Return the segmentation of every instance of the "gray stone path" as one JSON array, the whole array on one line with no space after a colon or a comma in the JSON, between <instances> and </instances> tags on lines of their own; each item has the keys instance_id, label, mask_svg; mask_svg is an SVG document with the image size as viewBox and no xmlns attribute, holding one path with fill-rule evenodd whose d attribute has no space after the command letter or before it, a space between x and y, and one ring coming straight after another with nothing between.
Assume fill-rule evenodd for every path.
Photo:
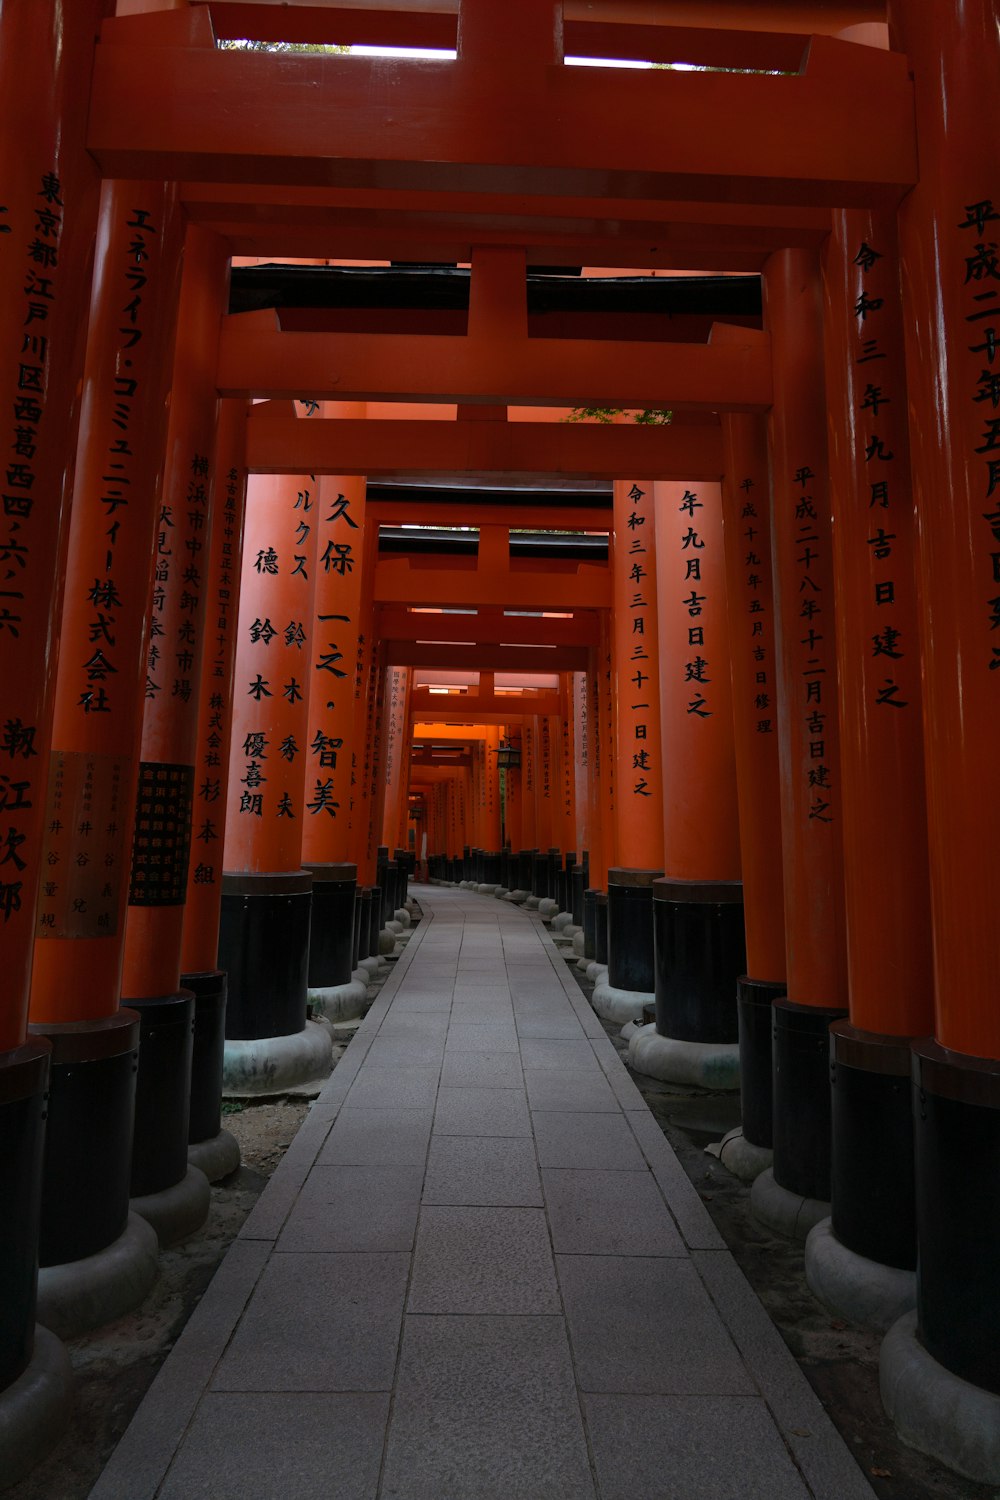
<instances>
[{"instance_id":1,"label":"gray stone path","mask_svg":"<svg viewBox=\"0 0 1000 1500\"><path fill-rule=\"evenodd\" d=\"M869 1500L873 1493L735 1264L652 1116L537 918L482 896L433 886L417 892L426 916L257 1204L92 1492L94 1500L618 1500Z\"/></svg>"}]
</instances>

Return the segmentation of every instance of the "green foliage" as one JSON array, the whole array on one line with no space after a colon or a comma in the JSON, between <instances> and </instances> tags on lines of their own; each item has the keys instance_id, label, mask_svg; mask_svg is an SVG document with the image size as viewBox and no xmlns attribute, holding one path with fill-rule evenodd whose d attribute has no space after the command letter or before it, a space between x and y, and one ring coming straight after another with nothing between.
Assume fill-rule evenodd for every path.
<instances>
[{"instance_id":1,"label":"green foliage","mask_svg":"<svg viewBox=\"0 0 1000 1500\"><path fill-rule=\"evenodd\" d=\"M220 50L236 50L288 54L319 54L342 55L350 52L350 45L309 43L272 42L260 40L236 39L220 40L217 45Z\"/></svg>"},{"instance_id":2,"label":"green foliage","mask_svg":"<svg viewBox=\"0 0 1000 1500\"><path fill-rule=\"evenodd\" d=\"M578 422L591 420L604 424L611 424L616 416L623 414L629 415L634 423L641 425L670 425L673 413L668 409L655 408L627 409L600 407L577 407L572 410L564 420L568 422Z\"/></svg>"}]
</instances>

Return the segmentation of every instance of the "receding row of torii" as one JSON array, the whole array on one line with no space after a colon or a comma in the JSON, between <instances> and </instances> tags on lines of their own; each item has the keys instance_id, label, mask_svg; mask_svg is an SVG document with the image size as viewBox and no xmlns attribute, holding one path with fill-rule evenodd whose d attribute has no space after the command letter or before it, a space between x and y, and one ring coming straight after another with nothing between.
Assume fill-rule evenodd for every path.
<instances>
[{"instance_id":1,"label":"receding row of torii","mask_svg":"<svg viewBox=\"0 0 1000 1500\"><path fill-rule=\"evenodd\" d=\"M813 1274L833 1302L875 1275L882 1322L917 1296L917 1329L897 1323L887 1344L887 1392L903 1431L921 1442L926 1389L954 1426L923 1441L954 1462L967 1405L945 1395L954 1376L997 1412L999 1068L996 740L1000 709L1000 203L994 94L998 42L990 4L919 0L888 8L894 51L820 38L788 93L777 76L564 80L538 6L463 3L457 70L413 74L407 145L365 113L367 72L314 92L314 131L284 90L331 76L332 58L273 76L268 58L217 54L205 5L113 19L111 0L3 9L2 342L8 414L0 526L0 1195L18 1229L4 1255L0 1396L37 1367L35 1262L40 1244L43 1320L70 1332L77 1271L98 1277L101 1317L155 1272L155 1251L129 1203L170 1237L204 1215L207 1187L188 1161L188 1142L219 1137L218 1070L315 1064L307 995L351 989L402 905L411 850L454 862L467 844L499 860L499 787L474 734L469 777L408 760L408 724L446 724L411 674L438 661L481 673L478 721L521 743L521 770L507 773L510 853L587 854L595 951L606 892L609 1005L653 993L663 1068L743 1069L745 1142L775 1154L754 1192L761 1214L800 1230L832 1199L832 1233L813 1241ZM458 214L496 234L472 240L468 337L330 337L265 315L225 317L231 254L257 254L267 215L290 222L289 254L329 255L332 223L358 252L401 211L408 244L441 243L449 166L468 165ZM566 243L594 252L606 219L635 264L676 265L646 230L682 223L688 244L733 269L765 248L763 330L717 324L706 345L529 337L524 272L557 199ZM519 563L509 543L510 518L481 517L476 563L381 556L366 473L547 472L615 480L609 562ZM560 409L578 402L672 407L674 424L654 429L511 420L520 404ZM586 774L574 782L575 827L528 813L527 779L575 777L586 722ZM559 685L513 711L489 674L521 669L540 643ZM469 123L518 78L527 126L477 132ZM455 418L375 417L377 401L457 404ZM362 158L383 173L374 230L351 178ZM499 201L498 160L537 196L537 214ZM330 182L322 124L335 132L350 170ZM204 1083L188 1116L192 1052ZM976 1473L1000 1475L995 1440ZM746 130L734 132L728 99L746 109ZM526 505L522 525L557 522Z\"/></svg>"}]
</instances>

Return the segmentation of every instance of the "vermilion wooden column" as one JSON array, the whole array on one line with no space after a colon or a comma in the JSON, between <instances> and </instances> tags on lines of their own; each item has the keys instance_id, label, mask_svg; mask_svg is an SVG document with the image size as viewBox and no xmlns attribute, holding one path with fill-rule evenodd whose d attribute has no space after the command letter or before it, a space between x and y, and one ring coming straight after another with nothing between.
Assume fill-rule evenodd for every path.
<instances>
[{"instance_id":1,"label":"vermilion wooden column","mask_svg":"<svg viewBox=\"0 0 1000 1500\"><path fill-rule=\"evenodd\" d=\"M575 819L574 831L575 844L583 865L584 854L590 850L591 806L590 786L592 730L588 692L588 673L575 671L572 675L572 706L574 725L573 748L573 800Z\"/></svg>"},{"instance_id":2,"label":"vermilion wooden column","mask_svg":"<svg viewBox=\"0 0 1000 1500\"><path fill-rule=\"evenodd\" d=\"M664 817L663 860L665 875L654 887L654 924L656 939L656 1024L658 1033L675 1041L731 1046L731 1082L736 1083L738 1028L735 985L745 966L739 838L729 657L730 653L721 490L717 483L658 482L654 485L661 743ZM722 1083L723 1058L713 1055L714 1081Z\"/></svg>"},{"instance_id":3,"label":"vermilion wooden column","mask_svg":"<svg viewBox=\"0 0 1000 1500\"><path fill-rule=\"evenodd\" d=\"M46 773L55 683L59 608L68 534L68 508L78 416L77 390L83 368L93 240L98 208L99 174L84 145L93 43L102 18L113 8L107 0L67 5L64 0L43 0L38 5L5 5L0 13L0 268L6 293L0 308L0 350L5 394L4 466L0 520L0 822L3 843L0 858L0 1079L0 1212L7 1227L0 1251L0 1412L7 1389L29 1368L35 1353L36 1272L49 1042L26 1036L42 848ZM24 1453L25 1472L65 1415L62 1378L40 1382L34 1404L39 1438ZM11 1484L19 1477L12 1458L6 1469Z\"/></svg>"},{"instance_id":4,"label":"vermilion wooden column","mask_svg":"<svg viewBox=\"0 0 1000 1500\"><path fill-rule=\"evenodd\" d=\"M308 811L301 824L302 862L312 872L314 917L310 937L309 988L313 990L349 983L353 972L355 905L357 886L356 848L352 847L352 818L359 749L357 711L359 652L364 652L361 607L364 578L365 479L355 476L322 476L314 514L316 533L315 584L309 676L306 782Z\"/></svg>"},{"instance_id":5,"label":"vermilion wooden column","mask_svg":"<svg viewBox=\"0 0 1000 1500\"><path fill-rule=\"evenodd\" d=\"M528 715L522 720L521 809L522 829L519 886L530 893L533 889L533 851L539 847L538 841L535 793L536 765L536 741L537 727L533 716Z\"/></svg>"},{"instance_id":6,"label":"vermilion wooden column","mask_svg":"<svg viewBox=\"0 0 1000 1500\"><path fill-rule=\"evenodd\" d=\"M936 1038L914 1046L917 1225L919 1246L918 1341L939 1367L991 1392L1000 1394L1000 1352L992 1332L1000 1319L1000 1291L994 1271L1000 1249L995 1163L1000 1153L1000 1010L997 1005L1000 804L995 793L997 728L1000 712L1000 151L995 127L995 83L1000 57L995 8L988 0L952 7L937 0L893 1L888 10L893 43L907 50L914 73L920 181L902 205L899 224L918 550ZM914 1399L903 1431L925 1430L945 1400L958 1416L957 1393L927 1378L928 1413ZM969 1449L959 1433L952 1449L934 1448L948 1462ZM996 1449L979 1477L1000 1482Z\"/></svg>"},{"instance_id":7,"label":"vermilion wooden column","mask_svg":"<svg viewBox=\"0 0 1000 1500\"><path fill-rule=\"evenodd\" d=\"M508 768L505 773L504 828L506 845L512 860L517 858L524 844L523 805L523 785L524 767L523 736L521 731L508 725L506 729L506 737L511 747L520 754L520 764ZM511 890L520 887L519 866L510 868L508 883Z\"/></svg>"},{"instance_id":8,"label":"vermilion wooden column","mask_svg":"<svg viewBox=\"0 0 1000 1500\"><path fill-rule=\"evenodd\" d=\"M174 189L157 182L106 184L102 196L92 297L60 645L31 1003L32 1023L55 1044L45 1172L41 1265L60 1264L96 1254L121 1238L126 1230L135 1089L136 1013L118 1012L147 660L146 652L183 232Z\"/></svg>"},{"instance_id":9,"label":"vermilion wooden column","mask_svg":"<svg viewBox=\"0 0 1000 1500\"><path fill-rule=\"evenodd\" d=\"M732 692L747 971L738 982L742 1130L745 1142L763 1152L759 1164L747 1153L746 1175L765 1165L772 1143L772 1002L786 993L783 870L780 838L774 837L781 820L778 745L779 704L772 577L771 495L766 426L763 418L736 413L722 415L725 473L722 489Z\"/></svg>"},{"instance_id":10,"label":"vermilion wooden column","mask_svg":"<svg viewBox=\"0 0 1000 1500\"><path fill-rule=\"evenodd\" d=\"M312 476L254 476L248 482L234 688L233 726L226 819L225 872L220 939L220 966L230 974L226 1035L235 1042L299 1036L305 1026L312 880L301 866L302 824L307 817L333 817L331 794L306 785L309 680L317 641L312 629L316 558L317 486Z\"/></svg>"},{"instance_id":11,"label":"vermilion wooden column","mask_svg":"<svg viewBox=\"0 0 1000 1500\"><path fill-rule=\"evenodd\" d=\"M614 613L612 622L616 768L615 825L618 864L608 871L608 934L609 982L615 988L651 993L653 989L652 881L663 873L663 816L657 624L655 517L651 481L614 481L612 573Z\"/></svg>"},{"instance_id":12,"label":"vermilion wooden column","mask_svg":"<svg viewBox=\"0 0 1000 1500\"><path fill-rule=\"evenodd\" d=\"M197 991L180 986L182 929L192 843L199 697L209 580L213 449L216 422L215 355L221 319L228 301L228 251L221 241L196 226L187 227L162 493L156 536L136 814L122 980L122 995L141 1015L140 1053L132 1166L132 1195L162 1194L187 1175L190 1112L219 1128L225 981L221 972L198 977ZM205 1195L172 1239L202 1222L209 1208ZM207 1050L219 1067L192 1070L196 1025L199 1057ZM176 1045L161 1044L169 1032Z\"/></svg>"},{"instance_id":13,"label":"vermilion wooden column","mask_svg":"<svg viewBox=\"0 0 1000 1500\"><path fill-rule=\"evenodd\" d=\"M486 803L485 808L484 847L487 857L484 872L485 882L498 885L500 879L499 858L502 840L498 753L501 735L500 726L489 725L483 745Z\"/></svg>"},{"instance_id":14,"label":"vermilion wooden column","mask_svg":"<svg viewBox=\"0 0 1000 1500\"><path fill-rule=\"evenodd\" d=\"M850 1019L831 1026L833 1134L832 1227L836 1248L813 1238L806 1271L822 1292L826 1256L843 1248L859 1257L858 1275L870 1280L870 1262L911 1271L916 1267L912 1126L907 1080L910 1067L909 1037L927 1035L933 1028L933 981L912 489L910 479L904 346L894 215L839 210L824 255L826 379L829 394L843 793L845 903ZM873 1128L882 1142L877 1153L870 1149Z\"/></svg>"},{"instance_id":15,"label":"vermilion wooden column","mask_svg":"<svg viewBox=\"0 0 1000 1500\"><path fill-rule=\"evenodd\" d=\"M793 1222L802 1233L809 1225L788 1205L802 1197L821 1203L830 1196L830 1130L827 1025L845 1014L846 998L842 848L842 780L839 767L835 620L819 266L812 252L789 251L773 254L764 267L765 321L772 340L774 403L770 423L773 508L772 533L778 662L780 776L788 998L774 1004L774 1167L754 1182L754 1210L774 1227Z\"/></svg>"}]
</instances>

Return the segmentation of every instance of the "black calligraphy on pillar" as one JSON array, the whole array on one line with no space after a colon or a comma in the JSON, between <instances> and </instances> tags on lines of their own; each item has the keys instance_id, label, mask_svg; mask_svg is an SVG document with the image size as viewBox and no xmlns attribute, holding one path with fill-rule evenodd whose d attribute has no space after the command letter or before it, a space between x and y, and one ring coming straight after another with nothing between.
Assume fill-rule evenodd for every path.
<instances>
[{"instance_id":1,"label":"black calligraphy on pillar","mask_svg":"<svg viewBox=\"0 0 1000 1500\"><path fill-rule=\"evenodd\" d=\"M746 475L738 484L744 496L739 519L745 524L740 538L744 543L744 580L746 609L749 625L749 642L752 661L753 706L757 733L773 734L775 722L775 693L773 653L773 640L768 612L768 603L771 597L769 539L754 496L755 480Z\"/></svg>"},{"instance_id":2,"label":"black calligraphy on pillar","mask_svg":"<svg viewBox=\"0 0 1000 1500\"><path fill-rule=\"evenodd\" d=\"M961 264L963 268L962 292L971 342L967 345L963 367L968 370L969 400L974 408L976 442L971 456L976 493L983 503L979 567L984 583L983 616L987 634L986 666L990 672L1000 672L1000 641L994 633L1000 629L1000 229L1000 213L991 197L962 205L957 223L962 239Z\"/></svg>"},{"instance_id":3,"label":"black calligraphy on pillar","mask_svg":"<svg viewBox=\"0 0 1000 1500\"><path fill-rule=\"evenodd\" d=\"M632 559L627 577L632 587L629 604L630 650L628 657L629 684L634 690L631 710L635 717L632 724L631 769L631 792L634 797L647 798L651 796L649 772L658 774L655 738L658 728L650 719L651 702L646 695L646 686L650 680L649 661L646 632L655 629L655 621L649 619L648 572L649 550L647 539L650 516L647 492L634 483L627 494L631 508L626 524L629 534L626 555Z\"/></svg>"},{"instance_id":4,"label":"black calligraphy on pillar","mask_svg":"<svg viewBox=\"0 0 1000 1500\"><path fill-rule=\"evenodd\" d=\"M194 786L194 768L182 764L140 762L129 898L129 906L179 906L185 902L190 852Z\"/></svg>"},{"instance_id":5,"label":"black calligraphy on pillar","mask_svg":"<svg viewBox=\"0 0 1000 1500\"><path fill-rule=\"evenodd\" d=\"M688 616L682 673L682 685L687 698L686 713L701 720L713 715L707 691L713 680L709 659L705 654L707 647L704 611L709 601L707 593L703 592L707 561L707 540L697 529L698 513L705 505L692 490L686 489L677 511L685 518L681 523L685 528L680 538L681 585L684 591L683 602Z\"/></svg>"},{"instance_id":6,"label":"black calligraphy on pillar","mask_svg":"<svg viewBox=\"0 0 1000 1500\"><path fill-rule=\"evenodd\" d=\"M819 579L824 561L815 494L810 487L817 475L807 462L794 470L793 483L799 488L793 502L795 521L793 540L798 577L799 616L801 632L793 651L802 685L800 703L804 716L805 740L809 751L806 777L809 799L809 820L832 823L833 772L828 762L827 727L830 709L827 697L835 693L835 684L828 681L829 637L832 627L829 604Z\"/></svg>"}]
</instances>

